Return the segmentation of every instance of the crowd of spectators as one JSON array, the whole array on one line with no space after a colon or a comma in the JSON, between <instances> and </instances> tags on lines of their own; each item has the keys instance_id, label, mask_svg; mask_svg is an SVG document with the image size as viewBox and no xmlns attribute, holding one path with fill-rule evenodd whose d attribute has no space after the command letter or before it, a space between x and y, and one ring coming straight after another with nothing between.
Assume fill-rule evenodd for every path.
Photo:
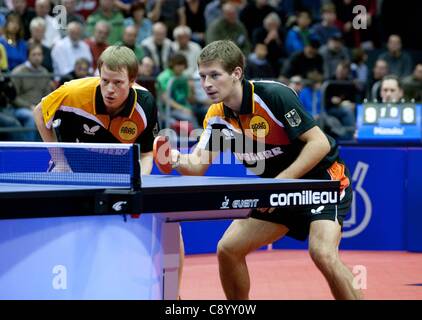
<instances>
[{"instance_id":1,"label":"crowd of spectators","mask_svg":"<svg viewBox=\"0 0 422 320\"><path fill-rule=\"evenodd\" d=\"M0 0L0 140L38 140L32 117L32 109L44 96L67 81L97 74L96 65L99 56L108 45L117 44L125 45L134 51L139 61L139 83L147 88L155 95L164 124L177 128L178 121L188 120L192 127L200 126L209 101L200 89L196 60L202 47L215 40L230 39L238 45L246 56L246 79L270 79L283 82L295 90L308 110L318 119L324 113L326 125L338 140L352 140L355 121L355 105L365 99L381 101L380 82L384 77L393 75L398 78L403 89L403 98L409 101L422 102L422 43L414 32L417 28L416 0L400 6L392 0ZM408 17L406 26L395 22L397 15ZM23 128L28 130L6 132L5 128ZM365 12L355 10L364 7Z\"/></svg>"}]
</instances>

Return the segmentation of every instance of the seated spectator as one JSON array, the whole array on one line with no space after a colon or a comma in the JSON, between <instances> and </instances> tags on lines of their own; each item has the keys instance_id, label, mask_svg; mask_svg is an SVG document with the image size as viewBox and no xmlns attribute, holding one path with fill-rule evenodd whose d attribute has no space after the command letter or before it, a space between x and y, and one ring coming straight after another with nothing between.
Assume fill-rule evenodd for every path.
<instances>
[{"instance_id":1,"label":"seated spectator","mask_svg":"<svg viewBox=\"0 0 422 320\"><path fill-rule=\"evenodd\" d=\"M74 70L60 78L59 85L63 85L64 83L75 79L79 79L91 76L91 65L90 61L85 58L78 58L75 63Z\"/></svg>"},{"instance_id":2,"label":"seated spectator","mask_svg":"<svg viewBox=\"0 0 422 320\"><path fill-rule=\"evenodd\" d=\"M156 99L155 77L157 75L157 71L154 65L154 62L150 57L146 56L141 59L138 65L138 77L137 82L142 86L149 90Z\"/></svg>"},{"instance_id":3,"label":"seated spectator","mask_svg":"<svg viewBox=\"0 0 422 320\"><path fill-rule=\"evenodd\" d=\"M366 96L368 99L375 100L380 100L380 96L379 92L380 82L385 76L389 74L389 68L388 64L385 60L379 59L375 62L375 63L374 67L373 67L371 75L368 79L368 83Z\"/></svg>"},{"instance_id":4,"label":"seated spectator","mask_svg":"<svg viewBox=\"0 0 422 320\"><path fill-rule=\"evenodd\" d=\"M206 28L205 15L205 9L208 2L201 0L184 0L184 6L180 12L181 16L181 25L185 25L190 27L192 32L191 38L194 42L198 43L201 47L205 45L205 32Z\"/></svg>"},{"instance_id":5,"label":"seated spectator","mask_svg":"<svg viewBox=\"0 0 422 320\"><path fill-rule=\"evenodd\" d=\"M222 16L214 21L209 26L206 31L206 44L210 43L217 40L232 40L242 51L247 57L250 52L251 47L246 28L242 22L238 19L236 6L231 2L226 2L222 7Z\"/></svg>"},{"instance_id":6,"label":"seated spectator","mask_svg":"<svg viewBox=\"0 0 422 320\"><path fill-rule=\"evenodd\" d=\"M16 118L11 111L10 102L15 99L16 95L16 91L12 83L9 78L4 76L0 69L0 129L12 129L13 130L22 128L21 124ZM21 132L17 132L11 131L9 132L0 132L0 140L5 141L24 141L25 139Z\"/></svg>"},{"instance_id":7,"label":"seated spectator","mask_svg":"<svg viewBox=\"0 0 422 320\"><path fill-rule=\"evenodd\" d=\"M125 19L124 24L126 26L134 25L137 30L137 34L136 43L141 46L142 41L152 35L152 23L150 19L146 17L146 8L144 3L140 2L133 2L130 7L130 17Z\"/></svg>"},{"instance_id":8,"label":"seated spectator","mask_svg":"<svg viewBox=\"0 0 422 320\"><path fill-rule=\"evenodd\" d=\"M357 80L361 85L362 90L366 89L366 85L368 78L369 73L368 71L368 67L366 63L368 56L364 50L360 48L356 48L352 50L352 61L351 68L353 76L353 78Z\"/></svg>"},{"instance_id":9,"label":"seated spectator","mask_svg":"<svg viewBox=\"0 0 422 320\"><path fill-rule=\"evenodd\" d=\"M154 62L154 64L160 72L167 68L167 64L169 60L173 53L172 46L172 42L167 36L167 29L166 25L161 22L158 22L153 25L152 36L147 38L142 41L142 46L146 55L152 58Z\"/></svg>"},{"instance_id":10,"label":"seated spectator","mask_svg":"<svg viewBox=\"0 0 422 320\"><path fill-rule=\"evenodd\" d=\"M414 99L416 103L417 102L422 102L422 63L420 63L416 65L412 75L405 77L402 81L404 91L404 95L407 100L411 100Z\"/></svg>"},{"instance_id":11,"label":"seated spectator","mask_svg":"<svg viewBox=\"0 0 422 320\"><path fill-rule=\"evenodd\" d=\"M173 51L175 52L184 54L186 58L188 63L188 67L185 71L185 75L190 79L197 70L197 60L201 51L201 47L196 43L191 40L191 33L192 35L191 29L187 26L179 26L174 29L173 34L174 42L173 40L172 47Z\"/></svg>"},{"instance_id":12,"label":"seated spectator","mask_svg":"<svg viewBox=\"0 0 422 320\"><path fill-rule=\"evenodd\" d=\"M14 68L18 65L25 62L27 57L27 44L23 37L23 25L20 17L17 13L13 13L8 15L6 19L6 23L4 29L4 35L0 37L0 44L5 48L8 61L8 66L11 71Z\"/></svg>"},{"instance_id":13,"label":"seated spectator","mask_svg":"<svg viewBox=\"0 0 422 320\"><path fill-rule=\"evenodd\" d=\"M190 129L196 124L191 104L191 95L193 90L190 87L187 77L182 74L187 67L187 62L184 54L176 54L170 58L169 67L159 74L156 81L157 89L157 100L161 101L164 114L169 115L171 119L166 119L170 126L178 131L180 125L180 121L188 121Z\"/></svg>"},{"instance_id":14,"label":"seated spectator","mask_svg":"<svg viewBox=\"0 0 422 320\"><path fill-rule=\"evenodd\" d=\"M351 81L351 75L350 64L347 60L338 64L333 80L342 82L332 84L327 86L325 94L325 105L327 114L336 117L340 122L342 126L346 129L342 136L333 137L339 140L352 140L355 132L355 105L358 94L358 90L354 82Z\"/></svg>"},{"instance_id":15,"label":"seated spectator","mask_svg":"<svg viewBox=\"0 0 422 320\"><path fill-rule=\"evenodd\" d=\"M310 34L309 27L311 24L312 18L309 12L304 9L297 14L296 25L290 29L287 33L285 43L286 52L289 56L297 52L302 52L307 45L309 44L310 40Z\"/></svg>"},{"instance_id":16,"label":"seated spectator","mask_svg":"<svg viewBox=\"0 0 422 320\"><path fill-rule=\"evenodd\" d=\"M285 59L285 53L283 44L284 40L284 31L281 22L281 20L277 13L272 12L265 17L263 21L263 27L258 28L253 31L252 42L254 47L258 43L262 43L266 45L268 50L267 58L269 62L272 66L277 77L281 70L283 57Z\"/></svg>"},{"instance_id":17,"label":"seated spectator","mask_svg":"<svg viewBox=\"0 0 422 320\"><path fill-rule=\"evenodd\" d=\"M407 76L411 74L413 69L413 64L411 56L406 52L402 51L402 47L401 36L392 34L388 39L387 47L388 51L381 54L378 58L384 60L388 63L389 67L389 72L401 78Z\"/></svg>"},{"instance_id":18,"label":"seated spectator","mask_svg":"<svg viewBox=\"0 0 422 320\"><path fill-rule=\"evenodd\" d=\"M17 95L15 99L12 102L14 115L22 124L25 128L29 128L34 130L25 133L25 140L30 141L35 141L40 140L38 135L33 117L33 110L37 104L41 99L52 91L52 83L49 72L41 65L43 60L42 46L39 44L30 45L28 59L25 63L18 66L12 71L12 81L15 87Z\"/></svg>"},{"instance_id":19,"label":"seated spectator","mask_svg":"<svg viewBox=\"0 0 422 320\"><path fill-rule=\"evenodd\" d=\"M45 30L43 39L42 44L51 49L61 38L60 30L67 28L65 25L59 25L58 20L50 15L51 9L51 2L48 0L36 0L35 5L35 10L37 17L43 18L45 21Z\"/></svg>"},{"instance_id":20,"label":"seated spectator","mask_svg":"<svg viewBox=\"0 0 422 320\"><path fill-rule=\"evenodd\" d=\"M85 18L82 15L77 12L76 11L77 0L62 0L62 5L65 7L66 11L66 22L67 26L70 22L77 22L84 26L85 22ZM65 29L61 29L60 32L62 37L66 37L66 33Z\"/></svg>"},{"instance_id":21,"label":"seated spectator","mask_svg":"<svg viewBox=\"0 0 422 320\"><path fill-rule=\"evenodd\" d=\"M96 23L93 36L91 38L85 39L85 41L89 47L93 58L92 67L94 71L97 69L97 61L101 54L109 45L107 41L110 31L110 25L105 21L101 20Z\"/></svg>"},{"instance_id":22,"label":"seated spectator","mask_svg":"<svg viewBox=\"0 0 422 320\"><path fill-rule=\"evenodd\" d=\"M94 30L95 26L98 21L106 21L110 26L110 32L107 41L110 45L114 44L122 38L123 31L124 25L124 16L116 7L113 0L99 0L99 6L96 11L91 14L87 20L87 35L92 37Z\"/></svg>"},{"instance_id":23,"label":"seated spectator","mask_svg":"<svg viewBox=\"0 0 422 320\"><path fill-rule=\"evenodd\" d=\"M145 55L144 51L142 47L143 46L138 45L136 41L138 29L133 25L132 25L130 26L125 27L121 41L117 41L115 45L121 45L125 46L129 48L134 52L137 59L139 62Z\"/></svg>"},{"instance_id":24,"label":"seated spectator","mask_svg":"<svg viewBox=\"0 0 422 320\"><path fill-rule=\"evenodd\" d=\"M295 75L299 75L303 78L307 78L309 72L317 72L322 74L323 70L323 59L318 52L319 45L319 41L312 39L305 47L303 52L298 52L292 55L288 61L287 60L285 64L282 72L285 77L289 78Z\"/></svg>"},{"instance_id":25,"label":"seated spectator","mask_svg":"<svg viewBox=\"0 0 422 320\"><path fill-rule=\"evenodd\" d=\"M343 45L341 34L335 34L330 37L327 44L323 46L318 50L323 59L324 63L324 78L327 79L334 77L336 70L338 64L342 61L350 61L350 57L347 48Z\"/></svg>"},{"instance_id":26,"label":"seated spectator","mask_svg":"<svg viewBox=\"0 0 422 320\"><path fill-rule=\"evenodd\" d=\"M30 26L30 30L31 36L28 42L28 46L39 44L42 46L43 53L43 57L42 66L45 67L51 74L53 71L53 64L51 56L51 49L42 44L45 32L45 20L40 17L36 17L31 21Z\"/></svg>"},{"instance_id":27,"label":"seated spectator","mask_svg":"<svg viewBox=\"0 0 422 320\"><path fill-rule=\"evenodd\" d=\"M312 35L316 37L320 42L323 45L327 44L328 40L333 36L341 34L341 30L339 28L337 24L337 19L336 10L335 6L331 3L327 3L322 6L321 10L322 14L322 21L313 26L311 30Z\"/></svg>"},{"instance_id":28,"label":"seated spectator","mask_svg":"<svg viewBox=\"0 0 422 320\"><path fill-rule=\"evenodd\" d=\"M254 1L247 2L245 6L240 10L239 14L239 18L242 23L247 27L248 33L249 38L252 38L253 32L254 30L263 26L263 22L265 17L270 13L275 12L275 8L270 4L268 0L252 0Z\"/></svg>"},{"instance_id":29,"label":"seated spectator","mask_svg":"<svg viewBox=\"0 0 422 320\"><path fill-rule=\"evenodd\" d=\"M254 52L249 55L246 62L245 76L249 79L268 79L275 78L277 75L275 71L272 67L267 59L268 50L266 45L262 43L257 43L255 47Z\"/></svg>"},{"instance_id":30,"label":"seated spectator","mask_svg":"<svg viewBox=\"0 0 422 320\"><path fill-rule=\"evenodd\" d=\"M89 47L82 39L83 32L82 25L77 22L72 22L68 24L67 31L68 36L64 38L57 42L52 50L52 54L54 73L56 77L61 77L65 75L74 70L75 63L77 59L81 58L85 58L92 63L93 58Z\"/></svg>"},{"instance_id":31,"label":"seated spectator","mask_svg":"<svg viewBox=\"0 0 422 320\"><path fill-rule=\"evenodd\" d=\"M32 19L36 17L36 14L33 8L27 5L27 0L12 0L13 7L13 11L12 9L9 14L14 13L18 14L21 18L23 25L24 34L23 37L25 40L29 39L30 35L30 23Z\"/></svg>"},{"instance_id":32,"label":"seated spectator","mask_svg":"<svg viewBox=\"0 0 422 320\"><path fill-rule=\"evenodd\" d=\"M396 103L400 102L403 97L403 90L401 82L399 78L395 75L387 75L382 79L381 84L380 94L381 96L381 101L384 103Z\"/></svg>"},{"instance_id":33,"label":"seated spectator","mask_svg":"<svg viewBox=\"0 0 422 320\"><path fill-rule=\"evenodd\" d=\"M299 98L305 108L316 120L320 120L321 108L321 87L323 79L322 75L318 73L312 73L308 75L308 81L304 82L302 78L297 76L291 78L291 83L300 82L301 88L299 94Z\"/></svg>"}]
</instances>

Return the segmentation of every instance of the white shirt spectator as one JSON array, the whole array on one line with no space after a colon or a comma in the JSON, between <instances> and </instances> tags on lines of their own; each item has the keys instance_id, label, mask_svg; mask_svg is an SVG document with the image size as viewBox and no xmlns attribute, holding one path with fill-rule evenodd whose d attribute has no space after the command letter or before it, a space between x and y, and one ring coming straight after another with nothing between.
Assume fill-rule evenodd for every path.
<instances>
[{"instance_id":1,"label":"white shirt spectator","mask_svg":"<svg viewBox=\"0 0 422 320\"><path fill-rule=\"evenodd\" d=\"M52 56L54 73L56 77L61 77L74 70L74 66L77 59L81 58L85 58L92 64L93 58L89 47L86 43L80 40L73 43L69 37L67 36L61 40L53 47L51 55Z\"/></svg>"}]
</instances>

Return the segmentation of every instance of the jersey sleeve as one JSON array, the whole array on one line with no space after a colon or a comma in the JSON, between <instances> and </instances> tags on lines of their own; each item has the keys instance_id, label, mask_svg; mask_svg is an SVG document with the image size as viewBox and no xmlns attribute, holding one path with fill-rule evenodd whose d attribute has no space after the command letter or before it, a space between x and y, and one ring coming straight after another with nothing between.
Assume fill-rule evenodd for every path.
<instances>
[{"instance_id":1,"label":"jersey sleeve","mask_svg":"<svg viewBox=\"0 0 422 320\"><path fill-rule=\"evenodd\" d=\"M63 85L42 99L41 104L42 113L45 125L49 129L51 128L52 122L54 119L55 114L62 104L64 100L68 95L68 91L65 85Z\"/></svg>"},{"instance_id":2,"label":"jersey sleeve","mask_svg":"<svg viewBox=\"0 0 422 320\"><path fill-rule=\"evenodd\" d=\"M157 109L154 97L148 92L148 94L143 94L143 98L142 103L143 108L146 112L147 121L147 125L143 132L141 133L135 143L139 143L141 147L141 153L145 153L149 152L153 150L153 145L154 139L157 134L159 130L158 118L157 113Z\"/></svg>"},{"instance_id":3,"label":"jersey sleeve","mask_svg":"<svg viewBox=\"0 0 422 320\"><path fill-rule=\"evenodd\" d=\"M224 151L228 147L229 147L227 143L225 143L224 134L225 132L230 133L227 129L227 125L224 120L222 116L222 105L211 105L204 119L203 124L203 131L199 139L197 146L200 149L212 152L220 152Z\"/></svg>"},{"instance_id":4,"label":"jersey sleeve","mask_svg":"<svg viewBox=\"0 0 422 320\"><path fill-rule=\"evenodd\" d=\"M278 90L272 90L273 93L271 107L274 114L283 124L290 140L294 140L307 131L316 125L316 123L312 116L306 111L296 93L290 88L286 86L278 85Z\"/></svg>"}]
</instances>

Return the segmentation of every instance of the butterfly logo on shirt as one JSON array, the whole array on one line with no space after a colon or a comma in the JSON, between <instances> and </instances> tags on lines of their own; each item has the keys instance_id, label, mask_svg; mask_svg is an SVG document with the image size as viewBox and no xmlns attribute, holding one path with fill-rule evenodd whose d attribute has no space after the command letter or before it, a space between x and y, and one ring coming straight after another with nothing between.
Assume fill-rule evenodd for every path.
<instances>
[{"instance_id":1,"label":"butterfly logo on shirt","mask_svg":"<svg viewBox=\"0 0 422 320\"><path fill-rule=\"evenodd\" d=\"M93 135L91 136L95 135L95 134L100 128L100 126L98 125L94 126L90 128L87 124L83 124L84 134Z\"/></svg>"}]
</instances>

